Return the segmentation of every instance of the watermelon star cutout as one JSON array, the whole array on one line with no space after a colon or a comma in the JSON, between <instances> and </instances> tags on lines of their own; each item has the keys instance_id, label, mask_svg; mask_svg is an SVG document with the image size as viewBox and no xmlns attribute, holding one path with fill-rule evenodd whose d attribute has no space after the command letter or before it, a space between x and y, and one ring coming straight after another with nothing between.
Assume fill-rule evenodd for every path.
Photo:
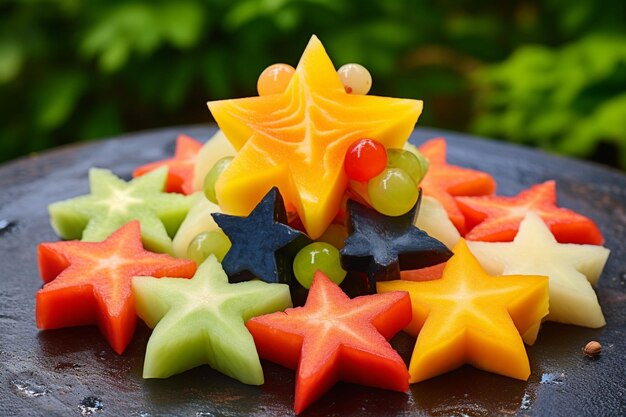
<instances>
[{"instance_id":1,"label":"watermelon star cutout","mask_svg":"<svg viewBox=\"0 0 626 417\"><path fill-rule=\"evenodd\" d=\"M258 278L270 283L289 283L291 279L293 258L298 251L311 241L301 232L287 225L287 216L280 192L274 186L247 217L234 216L216 212L211 214L214 220L230 240L232 245L221 263L231 282L238 282Z\"/></svg>"},{"instance_id":2,"label":"watermelon star cutout","mask_svg":"<svg viewBox=\"0 0 626 417\"><path fill-rule=\"evenodd\" d=\"M375 293L377 281L400 279L400 271L418 269L435 265L445 262L452 256L452 252L441 242L433 238L413 225L421 202L421 192L416 204L409 212L403 215L393 217L384 215L353 200L348 200L348 227L349 235L345 242L345 246L340 250L342 267L347 271L356 271L366 273L368 278L370 292Z\"/></svg>"},{"instance_id":3,"label":"watermelon star cutout","mask_svg":"<svg viewBox=\"0 0 626 417\"><path fill-rule=\"evenodd\" d=\"M415 383L437 376L457 368L466 363L483 370L526 381L530 374L530 367L524 344L520 335L539 323L548 312L548 278L544 276L489 276L469 251L465 240L461 239L454 249L454 255L447 263L440 279L425 281L384 281L377 284L378 292L385 293L392 291L409 291L413 313L412 321L405 330L417 339L409 366L410 382Z\"/></svg>"},{"instance_id":4,"label":"watermelon star cutout","mask_svg":"<svg viewBox=\"0 0 626 417\"><path fill-rule=\"evenodd\" d=\"M557 240L562 243L572 243L601 245L604 241L602 234L592 220L571 210L556 206L556 182L552 180L537 184L513 197L500 196L456 197L457 204L466 218L468 226L472 228L465 236L467 240L498 242L508 242L513 240L523 219L528 212L535 212L541 217Z\"/></svg>"},{"instance_id":5,"label":"watermelon star cutout","mask_svg":"<svg viewBox=\"0 0 626 417\"><path fill-rule=\"evenodd\" d=\"M192 138L181 133L176 139L176 144L174 157L166 160L158 161L143 165L135 169L133 173L133 177L141 176L163 166L168 167L168 173L165 191L172 193L181 193L186 195L193 194L194 190L195 177L194 179L196 161L203 144Z\"/></svg>"},{"instance_id":6,"label":"watermelon star cutout","mask_svg":"<svg viewBox=\"0 0 626 417\"><path fill-rule=\"evenodd\" d=\"M529 212L521 223L518 234L512 242L468 242L470 249L487 271L492 274L537 274L549 276L550 298L550 312L545 320L594 328L605 326L605 321L597 297L592 287L598 280L610 253L609 249L595 245L564 244L558 243L546 225L536 213Z\"/></svg>"},{"instance_id":7,"label":"watermelon star cutout","mask_svg":"<svg viewBox=\"0 0 626 417\"><path fill-rule=\"evenodd\" d=\"M174 274L188 279L196 270L195 262L188 260L175 259L167 255L148 252L142 247L139 222L133 221L122 227L103 242L86 242L74 241L47 243L41 243L38 248L38 255L40 272L45 285L36 295L36 309L37 327L41 329L53 329L91 324L97 324L112 348L120 355L125 349L133 335L137 319L131 288L132 276L149 274L158 277Z\"/></svg>"},{"instance_id":8,"label":"watermelon star cutout","mask_svg":"<svg viewBox=\"0 0 626 417\"><path fill-rule=\"evenodd\" d=\"M127 182L119 178L108 170L93 168L89 170L90 194L77 197L52 204L48 207L52 226L59 236L64 239L77 239L94 242L103 240L120 227L130 221L139 220L141 224L141 234L144 245L148 250L173 254L172 238L185 217L194 200L191 196L163 192L167 176L167 168L163 167Z\"/></svg>"},{"instance_id":9,"label":"watermelon star cutout","mask_svg":"<svg viewBox=\"0 0 626 417\"><path fill-rule=\"evenodd\" d=\"M228 278L213 254L201 264L192 279L166 278L155 279L147 276L135 277L132 285L137 307L137 312L149 327L154 328L147 345L143 374L143 378L164 378L207 363L216 370L247 384L260 385L264 382L263 373L253 340L244 323L252 317L285 309L291 306L289 287L284 284L270 284L260 281L250 281L229 285Z\"/></svg>"},{"instance_id":10,"label":"watermelon star cutout","mask_svg":"<svg viewBox=\"0 0 626 417\"><path fill-rule=\"evenodd\" d=\"M374 138L389 148L401 148L412 131L422 109L422 101L352 94L346 92L332 63L318 38L312 36L284 93L256 97L208 102L208 107L220 128L239 152L217 181L216 188L217 200L225 213L243 216L248 214L273 186L279 187L289 211L296 210L308 234L313 240L322 235L337 213L348 181L343 166L346 150L355 141L364 137Z\"/></svg>"},{"instance_id":11,"label":"watermelon star cutout","mask_svg":"<svg viewBox=\"0 0 626 417\"><path fill-rule=\"evenodd\" d=\"M467 230L464 217L453 196L475 196L493 194L496 189L496 184L492 176L487 173L450 164L446 160L446 141L442 138L437 138L428 141L419 147L419 151L429 160L429 168L424 178L420 184L425 196L430 196L439 201L446 211L450 219L461 235L465 234Z\"/></svg>"},{"instance_id":12,"label":"watermelon star cutout","mask_svg":"<svg viewBox=\"0 0 626 417\"><path fill-rule=\"evenodd\" d=\"M339 380L375 387L403 392L408 391L408 374L403 360L387 341L410 322L411 316L410 302L407 293L399 292L362 296L351 299L335 284L319 271L315 275L305 306L253 318L247 324L261 357L296 371L296 380L294 409L296 414L301 412L333 386Z\"/></svg>"}]
</instances>

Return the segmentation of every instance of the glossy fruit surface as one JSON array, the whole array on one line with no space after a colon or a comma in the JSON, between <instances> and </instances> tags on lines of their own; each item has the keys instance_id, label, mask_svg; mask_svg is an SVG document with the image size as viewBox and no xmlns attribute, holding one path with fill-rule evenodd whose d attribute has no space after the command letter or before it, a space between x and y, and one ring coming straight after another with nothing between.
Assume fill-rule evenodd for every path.
<instances>
[{"instance_id":1,"label":"glossy fruit surface","mask_svg":"<svg viewBox=\"0 0 626 417\"><path fill-rule=\"evenodd\" d=\"M414 180L416 184L420 183L427 171L423 167L423 165L415 154L407 150L394 148L394 149L387 149L387 167L392 168L398 168L404 171Z\"/></svg>"},{"instance_id":2,"label":"glossy fruit surface","mask_svg":"<svg viewBox=\"0 0 626 417\"><path fill-rule=\"evenodd\" d=\"M279 63L268 66L259 76L257 83L257 90L260 96L282 93L286 90L287 86L291 80L295 71L293 67L287 64Z\"/></svg>"},{"instance_id":3,"label":"glossy fruit surface","mask_svg":"<svg viewBox=\"0 0 626 417\"><path fill-rule=\"evenodd\" d=\"M289 287L283 284L269 284L259 281L230 284L216 257L210 256L198 269L192 279L184 279L167 277L158 279L148 276L133 277L132 290L136 301L137 313L153 331L147 344L143 372L143 378L165 378L207 363L214 369L246 384L263 385L263 373L253 340L243 323L252 317L282 310L291 306Z\"/></svg>"},{"instance_id":4,"label":"glossy fruit surface","mask_svg":"<svg viewBox=\"0 0 626 417\"><path fill-rule=\"evenodd\" d=\"M294 260L293 269L296 278L304 288L310 288L314 276L317 271L321 271L325 275L333 282L338 285L342 282L346 275L346 271L341 267L339 250L331 244L323 242L315 242L306 246L299 251Z\"/></svg>"},{"instance_id":5,"label":"glossy fruit surface","mask_svg":"<svg viewBox=\"0 0 626 417\"><path fill-rule=\"evenodd\" d=\"M466 363L483 370L526 381L530 374L530 365L524 344L520 335L539 323L548 314L548 280L546 276L527 275L493 276L487 274L470 252L464 240L460 240L454 249L454 256L448 260L441 278L427 281L409 281L403 280L379 282L376 287L381 294L390 291L409 291L413 313L412 321L405 329L408 333L417 337L409 367L412 383L419 382L453 370Z\"/></svg>"},{"instance_id":6,"label":"glossy fruit surface","mask_svg":"<svg viewBox=\"0 0 626 417\"><path fill-rule=\"evenodd\" d=\"M386 168L381 174L371 179L368 183L368 193L369 201L373 208L379 212L388 216L399 216L408 212L416 203L418 196L418 188L414 180L404 170L397 168Z\"/></svg>"},{"instance_id":7,"label":"glossy fruit surface","mask_svg":"<svg viewBox=\"0 0 626 417\"><path fill-rule=\"evenodd\" d=\"M403 360L387 341L410 322L411 307L406 293L400 292L362 296L351 299L335 284L318 271L315 277L304 307L288 309L284 312L256 317L246 323L255 341L260 357L297 371L296 380L294 410L296 414L300 413L329 389L339 380L403 392L408 391L408 377L406 367Z\"/></svg>"},{"instance_id":8,"label":"glossy fruit surface","mask_svg":"<svg viewBox=\"0 0 626 417\"><path fill-rule=\"evenodd\" d=\"M384 146L379 142L373 139L363 138L353 143L347 150L344 165L345 172L349 179L362 182L367 181L379 174L384 170L387 164L387 154Z\"/></svg>"},{"instance_id":9,"label":"glossy fruit surface","mask_svg":"<svg viewBox=\"0 0 626 417\"><path fill-rule=\"evenodd\" d=\"M222 173L228 166L232 162L233 158L232 156L227 156L219 159L207 174L204 180L203 187L206 198L211 202L218 205L217 197L216 199L215 185L219 177Z\"/></svg>"},{"instance_id":10,"label":"glossy fruit surface","mask_svg":"<svg viewBox=\"0 0 626 417\"><path fill-rule=\"evenodd\" d=\"M36 295L36 320L38 329L54 329L92 324L98 325L100 330L111 346L119 355L123 352L133 336L137 320L134 302L131 291L131 279L137 275L151 275L158 277L174 274L190 279L197 267L193 261L173 258L169 255L153 253L145 250L141 242L140 225L138 221L132 221L119 229L102 242L66 241L40 244L38 248L38 258L40 273L45 285Z\"/></svg>"},{"instance_id":11,"label":"glossy fruit surface","mask_svg":"<svg viewBox=\"0 0 626 417\"><path fill-rule=\"evenodd\" d=\"M193 239L189 245L187 252L187 257L195 261L198 265L208 258L211 254L215 256L220 263L232 245L227 236L220 230L214 230L212 231L202 232Z\"/></svg>"},{"instance_id":12,"label":"glossy fruit surface","mask_svg":"<svg viewBox=\"0 0 626 417\"><path fill-rule=\"evenodd\" d=\"M368 70L360 64L352 63L344 65L337 70L338 75L342 82L347 93L350 94L364 95L368 93L372 85L372 77Z\"/></svg>"},{"instance_id":13,"label":"glossy fruit surface","mask_svg":"<svg viewBox=\"0 0 626 417\"><path fill-rule=\"evenodd\" d=\"M277 186L282 194L288 211L296 211L308 235L313 239L319 238L336 216L348 182L343 166L347 148L359 138L373 137L387 147L402 147L412 131L422 108L422 101L346 93L331 61L318 38L313 35L303 54L285 93L209 102L208 106L216 121L235 148L239 150L234 160L219 178L215 188L220 206L225 213L242 216L248 215L273 186Z\"/></svg>"}]
</instances>

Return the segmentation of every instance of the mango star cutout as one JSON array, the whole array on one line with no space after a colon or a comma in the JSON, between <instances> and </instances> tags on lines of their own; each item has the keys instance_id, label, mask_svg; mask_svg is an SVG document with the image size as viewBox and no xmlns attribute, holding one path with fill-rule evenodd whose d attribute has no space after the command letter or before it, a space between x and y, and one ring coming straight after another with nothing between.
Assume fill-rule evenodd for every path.
<instances>
[{"instance_id":1,"label":"mango star cutout","mask_svg":"<svg viewBox=\"0 0 626 417\"><path fill-rule=\"evenodd\" d=\"M461 239L454 249L454 255L447 263L441 279L429 281L386 281L377 283L378 292L385 293L391 291L409 291L414 318L405 330L412 335L418 335L409 367L410 383L419 382L453 370L464 364L469 364L479 369L526 381L530 374L530 367L524 344L520 335L537 323L548 313L548 278L544 276L528 276L516 275L499 277L488 275L470 252L465 241Z\"/></svg>"},{"instance_id":2,"label":"mango star cutout","mask_svg":"<svg viewBox=\"0 0 626 417\"><path fill-rule=\"evenodd\" d=\"M80 239L84 241L95 242L102 241L121 226L133 220L139 220L141 224L141 233L144 246L151 251L173 254L172 239L194 201L194 197L163 192L165 185L168 171L164 166L128 182L121 179L107 169L92 168L89 172L90 194L77 197L51 204L48 208L52 226L59 236L64 239Z\"/></svg>"},{"instance_id":3,"label":"mango star cutout","mask_svg":"<svg viewBox=\"0 0 626 417\"><path fill-rule=\"evenodd\" d=\"M559 244L548 227L537 214L529 212L521 224L518 233L512 242L468 242L469 247L486 271L492 274L537 274L549 276L550 298L550 312L545 320L593 328L597 328L606 325L595 291L592 287L597 281L609 256L610 250L602 246L581 244Z\"/></svg>"},{"instance_id":4,"label":"mango star cutout","mask_svg":"<svg viewBox=\"0 0 626 417\"><path fill-rule=\"evenodd\" d=\"M256 97L208 102L208 107L223 132L239 152L216 183L216 195L221 208L225 213L243 216L248 214L273 186L278 186L289 211L296 210L310 238L315 239L322 235L337 213L341 198L347 186L347 178L343 168L345 153L350 144L363 137L373 138L390 148L401 148L412 131L422 109L422 101L362 95L347 94L331 61L318 38L313 35L306 48L293 76L284 93Z\"/></svg>"},{"instance_id":5,"label":"mango star cutout","mask_svg":"<svg viewBox=\"0 0 626 417\"><path fill-rule=\"evenodd\" d=\"M132 284L138 314L153 331L147 345L143 374L143 378L165 378L207 363L214 369L247 384L260 385L264 382L262 369L253 339L244 323L254 316L280 311L292 306L288 284L270 284L260 281L253 281L231 284L214 255L200 265L192 279L169 278L135 277Z\"/></svg>"}]
</instances>

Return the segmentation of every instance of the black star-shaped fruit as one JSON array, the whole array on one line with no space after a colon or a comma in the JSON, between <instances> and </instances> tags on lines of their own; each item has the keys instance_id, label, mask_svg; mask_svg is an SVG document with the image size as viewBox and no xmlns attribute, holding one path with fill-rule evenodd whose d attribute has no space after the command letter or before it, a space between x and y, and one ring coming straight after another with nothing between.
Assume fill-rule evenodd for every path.
<instances>
[{"instance_id":1,"label":"black star-shaped fruit","mask_svg":"<svg viewBox=\"0 0 626 417\"><path fill-rule=\"evenodd\" d=\"M242 217L218 213L211 214L215 221L229 238L232 244L222 263L222 267L229 277L230 283L243 281L258 278L270 283L290 283L292 271L292 261L297 251L309 243L309 238L301 232L287 225L287 217L282 196L275 186L264 197L247 217Z\"/></svg>"},{"instance_id":2,"label":"black star-shaped fruit","mask_svg":"<svg viewBox=\"0 0 626 417\"><path fill-rule=\"evenodd\" d=\"M442 263L448 260L452 256L452 252L443 244L415 226L414 221L417 215L421 201L421 189L418 201L408 213L396 217L386 216L353 200L348 200L348 227L349 235L341 252L341 264L345 270L362 272L367 274L371 293L376 292L376 281L393 280L400 279L400 270L418 269Z\"/></svg>"}]
</instances>

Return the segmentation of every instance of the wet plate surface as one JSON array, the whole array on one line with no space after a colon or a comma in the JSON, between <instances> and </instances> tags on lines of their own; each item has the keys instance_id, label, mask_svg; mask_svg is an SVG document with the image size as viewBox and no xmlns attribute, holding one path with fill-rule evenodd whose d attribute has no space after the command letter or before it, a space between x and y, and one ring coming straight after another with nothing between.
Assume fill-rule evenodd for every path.
<instances>
[{"instance_id":1,"label":"wet plate surface","mask_svg":"<svg viewBox=\"0 0 626 417\"><path fill-rule=\"evenodd\" d=\"M0 398L0 415L104 415L151 416L174 415L197 416L284 415L292 413L294 372L264 362L266 384L260 387L245 386L204 366L166 380L142 380L141 373L149 330L142 324L124 355L116 356L94 327L37 332L34 318L35 293L41 285L37 270L36 245L41 241L58 240L48 223L47 207L49 203L88 192L87 171L90 166L109 168L122 177L129 178L133 168L146 162L164 158L172 153L175 137L180 131L204 140L210 136L211 128L192 127L149 132L82 146L65 148L0 167ZM598 287L598 295L608 323L605 328L596 330L553 324L545 325L535 346L528 348L532 371L529 381L523 382L493 375L465 367L443 376L412 386L408 394L388 392L340 383L302 415L440 415L514 415L589 416L626 415L626 207L626 176L598 167L494 142L474 139L456 134L418 129L411 139L416 144L434 136L445 135L449 142L449 161L490 172L498 180L498 194L511 195L532 184L553 178L557 180L559 203L593 218L603 231L612 254ZM580 352L586 341L600 340L605 348L598 359L587 358ZM414 343L410 337L401 334L391 341L407 361Z\"/></svg>"}]
</instances>

